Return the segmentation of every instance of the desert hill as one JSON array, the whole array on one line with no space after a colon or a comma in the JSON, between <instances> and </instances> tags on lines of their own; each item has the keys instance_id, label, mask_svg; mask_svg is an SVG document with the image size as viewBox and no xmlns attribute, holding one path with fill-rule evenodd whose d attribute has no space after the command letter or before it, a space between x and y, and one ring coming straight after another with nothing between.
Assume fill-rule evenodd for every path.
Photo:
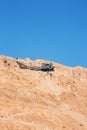
<instances>
[{"instance_id":1,"label":"desert hill","mask_svg":"<svg viewBox=\"0 0 87 130\"><path fill-rule=\"evenodd\" d=\"M53 72L48 73L46 72L29 70L25 69L21 69L17 63L16 64L16 59L9 57L5 56L0 56L0 130L87 130L87 69L79 66L72 68L74 67L69 67L56 63L52 62L55 66L55 71ZM25 59L17 59L20 62L28 66L41 66L42 63L49 63L49 61L39 60L37 60L33 61L27 58Z\"/></svg>"}]
</instances>

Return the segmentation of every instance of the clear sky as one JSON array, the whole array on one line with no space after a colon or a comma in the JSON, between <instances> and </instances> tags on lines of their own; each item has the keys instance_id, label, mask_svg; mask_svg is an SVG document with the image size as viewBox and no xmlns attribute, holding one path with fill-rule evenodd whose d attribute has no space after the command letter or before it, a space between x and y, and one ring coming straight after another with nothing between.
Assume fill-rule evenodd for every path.
<instances>
[{"instance_id":1,"label":"clear sky","mask_svg":"<svg viewBox=\"0 0 87 130\"><path fill-rule=\"evenodd\" d=\"M0 55L7 55L9 56L23 58L28 57L31 59L45 59L53 61L69 66L75 66L79 65L82 66L87 67L87 0L0 0Z\"/></svg>"}]
</instances>

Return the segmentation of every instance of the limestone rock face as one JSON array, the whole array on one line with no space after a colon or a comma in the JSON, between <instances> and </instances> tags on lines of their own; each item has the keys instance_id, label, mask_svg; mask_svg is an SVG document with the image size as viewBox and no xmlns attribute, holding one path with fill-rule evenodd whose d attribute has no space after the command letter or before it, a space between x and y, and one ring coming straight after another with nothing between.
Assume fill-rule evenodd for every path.
<instances>
[{"instance_id":1,"label":"limestone rock face","mask_svg":"<svg viewBox=\"0 0 87 130\"><path fill-rule=\"evenodd\" d=\"M16 62L16 59L10 57L2 56L0 56L0 130L87 130L87 69L78 66L78 67L71 68L73 67L67 67L60 64L54 63L55 67L55 71L50 73L45 73L47 72L29 70L25 69L21 69ZM49 61L39 60L33 61L27 58L28 59L20 60L22 59L17 59L19 61L24 64L28 66L41 66L42 63L49 63Z\"/></svg>"}]
</instances>

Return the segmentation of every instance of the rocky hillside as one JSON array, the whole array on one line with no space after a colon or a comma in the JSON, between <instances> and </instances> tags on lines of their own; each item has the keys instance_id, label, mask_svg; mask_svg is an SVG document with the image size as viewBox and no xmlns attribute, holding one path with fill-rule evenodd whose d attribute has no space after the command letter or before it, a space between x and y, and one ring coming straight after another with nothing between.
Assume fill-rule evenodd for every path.
<instances>
[{"instance_id":1,"label":"rocky hillside","mask_svg":"<svg viewBox=\"0 0 87 130\"><path fill-rule=\"evenodd\" d=\"M72 68L61 65L62 64L53 63L55 66L55 71L53 72L48 73L46 72L29 70L25 69L21 69L17 63L16 62L16 59L8 57L2 56L0 56L0 130L87 130L87 70L86 68L78 67ZM39 60L31 61L29 58L22 60L21 59L17 59L17 61L23 63L28 66L41 66L42 63L49 63L49 61Z\"/></svg>"}]
</instances>

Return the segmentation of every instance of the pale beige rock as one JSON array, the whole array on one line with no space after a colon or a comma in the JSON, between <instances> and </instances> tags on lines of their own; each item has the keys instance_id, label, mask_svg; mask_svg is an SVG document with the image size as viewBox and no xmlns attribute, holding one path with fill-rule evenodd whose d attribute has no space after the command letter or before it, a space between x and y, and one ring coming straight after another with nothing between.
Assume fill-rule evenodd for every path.
<instances>
[{"instance_id":1,"label":"pale beige rock","mask_svg":"<svg viewBox=\"0 0 87 130\"><path fill-rule=\"evenodd\" d=\"M4 56L0 56L0 130L87 130L87 69L85 68L79 67L79 66L74 68L61 65L62 64L52 63L56 66L55 71L50 74L44 73L46 72L28 70L20 69L16 62L15 63L16 59ZM23 60L19 59L18 60L26 65L41 66L42 62L50 63L48 62L50 61L38 60L33 61L27 58L27 59Z\"/></svg>"}]
</instances>

